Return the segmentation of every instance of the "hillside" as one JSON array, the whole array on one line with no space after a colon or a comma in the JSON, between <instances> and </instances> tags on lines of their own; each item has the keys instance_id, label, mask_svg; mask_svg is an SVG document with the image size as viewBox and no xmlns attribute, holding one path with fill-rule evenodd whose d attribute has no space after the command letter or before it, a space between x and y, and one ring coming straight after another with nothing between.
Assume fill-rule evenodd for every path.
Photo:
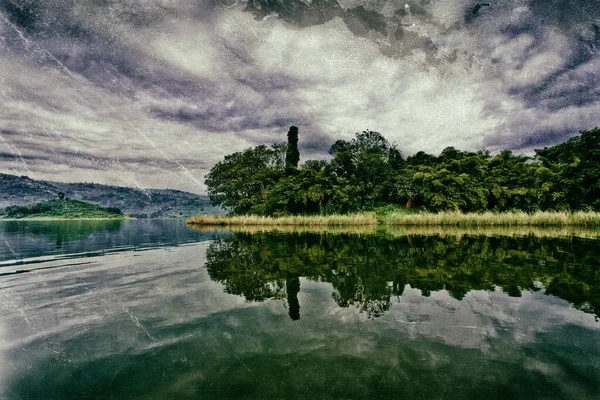
<instances>
[{"instance_id":1,"label":"hillside","mask_svg":"<svg viewBox=\"0 0 600 400\"><path fill-rule=\"evenodd\" d=\"M10 206L0 211L0 218L7 218L50 219L54 218L65 219L80 219L84 218L95 219L121 219L128 218L117 208L105 208L96 204L75 200L51 200L25 206Z\"/></svg>"},{"instance_id":2,"label":"hillside","mask_svg":"<svg viewBox=\"0 0 600 400\"><path fill-rule=\"evenodd\" d=\"M142 189L105 185L93 183L65 183L34 180L28 177L4 174L0 174L0 209L13 205L22 206L57 199L59 193L64 193L67 199L84 201L98 204L103 207L119 208L123 213L138 218L153 218L186 217L201 214L218 214L223 213L221 209L212 207L208 197L176 190Z\"/></svg>"}]
</instances>

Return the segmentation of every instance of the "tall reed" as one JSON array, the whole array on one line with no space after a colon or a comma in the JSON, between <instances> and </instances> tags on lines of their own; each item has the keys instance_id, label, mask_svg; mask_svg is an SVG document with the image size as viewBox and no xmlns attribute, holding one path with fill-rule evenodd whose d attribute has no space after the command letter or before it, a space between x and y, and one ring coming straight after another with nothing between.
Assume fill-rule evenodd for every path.
<instances>
[{"instance_id":1,"label":"tall reed","mask_svg":"<svg viewBox=\"0 0 600 400\"><path fill-rule=\"evenodd\" d=\"M257 233L287 233L296 234L307 233L330 234L368 235L373 235L380 231L379 225L351 225L341 226L319 225L305 225L301 226L297 225L230 225L226 226L202 225L191 224L190 228L203 232L213 232L218 228L233 232L256 234Z\"/></svg>"},{"instance_id":2,"label":"tall reed","mask_svg":"<svg viewBox=\"0 0 600 400\"><path fill-rule=\"evenodd\" d=\"M600 212L566 212L548 211L531 213L517 212L496 213L492 212L474 213L449 212L408 214L394 213L381 217L381 224L392 226L455 226L468 227L491 226L523 226L558 227L567 226L600 227Z\"/></svg>"},{"instance_id":3,"label":"tall reed","mask_svg":"<svg viewBox=\"0 0 600 400\"><path fill-rule=\"evenodd\" d=\"M356 213L358 214L315 216L310 216L302 215L275 217L269 217L252 215L236 216L213 216L203 215L190 218L187 223L193 225L233 226L354 226L377 225L378 223L375 213Z\"/></svg>"},{"instance_id":4,"label":"tall reed","mask_svg":"<svg viewBox=\"0 0 600 400\"><path fill-rule=\"evenodd\" d=\"M187 223L193 225L218 226L368 226L380 224L386 226L446 226L469 227L492 227L496 226L511 227L527 226L548 227L559 227L568 226L594 228L600 228L600 212L569 212L549 211L530 213L516 211L499 213L491 212L475 213L445 212L433 213L425 212L408 214L400 212L383 215L378 217L375 213L364 213L320 216L316 215L302 215L275 217L258 216L254 215L232 216L217 216L203 215L190 218Z\"/></svg>"}]
</instances>

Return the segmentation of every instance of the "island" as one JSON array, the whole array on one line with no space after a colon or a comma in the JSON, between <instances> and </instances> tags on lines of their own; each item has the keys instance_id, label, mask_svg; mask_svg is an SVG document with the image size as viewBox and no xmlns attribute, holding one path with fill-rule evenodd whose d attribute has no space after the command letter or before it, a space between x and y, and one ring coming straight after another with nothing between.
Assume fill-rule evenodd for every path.
<instances>
[{"instance_id":1,"label":"island","mask_svg":"<svg viewBox=\"0 0 600 400\"><path fill-rule=\"evenodd\" d=\"M298 126L289 128L287 143L276 143L269 147L261 145L228 155L212 167L204 180L213 205L229 211L229 216L196 216L187 221L193 225L288 225L317 226L375 225L532 226L563 226L600 227L600 186L599 182L600 128L584 131L562 143L536 150L534 156L516 155L507 149L493 156L489 150L463 151L448 146L437 156L420 151L405 158L395 144L388 141L381 133L368 130L356 133L354 139L334 141L329 151L330 160L306 160L301 166L298 146Z\"/></svg>"},{"instance_id":2,"label":"island","mask_svg":"<svg viewBox=\"0 0 600 400\"><path fill-rule=\"evenodd\" d=\"M29 205L21 206L9 206L0 211L0 220L55 220L78 219L116 219L120 220L127 219L131 219L131 217L123 213L119 208L113 207L106 208L99 205L87 202L75 200L65 199L63 195L57 200L44 201Z\"/></svg>"}]
</instances>

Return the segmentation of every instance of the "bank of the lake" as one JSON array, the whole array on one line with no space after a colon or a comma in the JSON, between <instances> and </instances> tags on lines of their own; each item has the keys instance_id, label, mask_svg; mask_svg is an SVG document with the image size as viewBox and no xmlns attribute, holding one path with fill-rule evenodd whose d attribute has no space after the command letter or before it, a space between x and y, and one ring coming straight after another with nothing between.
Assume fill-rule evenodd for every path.
<instances>
[{"instance_id":1,"label":"bank of the lake","mask_svg":"<svg viewBox=\"0 0 600 400\"><path fill-rule=\"evenodd\" d=\"M573 212L541 211L530 213L517 211L497 213L492 212L474 213L448 212L407 214L403 213L392 213L381 218L381 223L391 226L456 226L465 227L494 226L530 226L553 227L571 226L586 227L600 227L600 213L579 211Z\"/></svg>"},{"instance_id":2,"label":"bank of the lake","mask_svg":"<svg viewBox=\"0 0 600 400\"><path fill-rule=\"evenodd\" d=\"M116 221L131 220L136 219L129 216L123 216L121 217L35 217L13 218L6 218L0 217L0 222L5 221Z\"/></svg>"},{"instance_id":3,"label":"bank of the lake","mask_svg":"<svg viewBox=\"0 0 600 400\"><path fill-rule=\"evenodd\" d=\"M355 213L357 214L337 215L299 215L275 217L251 215L229 216L221 216L203 215L190 218L187 223L191 225L218 226L361 226L378 225L378 220L375 213Z\"/></svg>"},{"instance_id":4,"label":"bank of the lake","mask_svg":"<svg viewBox=\"0 0 600 400\"><path fill-rule=\"evenodd\" d=\"M379 215L375 212L343 215L313 216L305 215L274 217L250 215L236 216L198 216L190 218L187 223L191 225L210 226L369 226L374 225L397 226L444 226L477 227L491 226L514 227L532 226L547 227L559 227L568 226L592 228L600 227L600 212L571 212L547 211L541 212L527 213L518 211L497 213L492 212L474 213L448 212L431 213L427 212L410 213L406 212L393 212Z\"/></svg>"}]
</instances>

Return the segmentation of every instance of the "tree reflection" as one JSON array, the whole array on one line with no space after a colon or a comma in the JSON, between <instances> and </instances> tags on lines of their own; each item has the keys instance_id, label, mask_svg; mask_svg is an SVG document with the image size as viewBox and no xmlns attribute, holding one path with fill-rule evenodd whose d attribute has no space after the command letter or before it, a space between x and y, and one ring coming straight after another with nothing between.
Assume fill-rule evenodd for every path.
<instances>
[{"instance_id":1,"label":"tree reflection","mask_svg":"<svg viewBox=\"0 0 600 400\"><path fill-rule=\"evenodd\" d=\"M402 295L406 285L419 289L425 297L438 290L447 290L452 297L460 300L472 290L495 291L497 287L510 296L520 296L522 291L537 291L544 288L546 293L568 300L576 307L586 312L596 314L600 308L600 274L596 268L600 259L597 250L597 241L578 238L496 237L474 236L454 237L426 236L394 237L390 235L358 235L311 233L285 235L264 233L256 234L236 233L231 236L214 241L207 250L207 268L211 278L223 284L228 293L244 296L248 301L263 301L269 299L287 300L290 319L300 319L300 305L298 299L301 278L331 283L334 289L333 298L340 307L354 306L371 317L377 317L389 310L394 297Z\"/></svg>"},{"instance_id":2,"label":"tree reflection","mask_svg":"<svg viewBox=\"0 0 600 400\"><path fill-rule=\"evenodd\" d=\"M287 298L289 310L289 315L292 320L296 320L300 319L300 307L298 297L297 297L300 290L300 282L299 277L291 277L286 280L286 284Z\"/></svg>"}]
</instances>

